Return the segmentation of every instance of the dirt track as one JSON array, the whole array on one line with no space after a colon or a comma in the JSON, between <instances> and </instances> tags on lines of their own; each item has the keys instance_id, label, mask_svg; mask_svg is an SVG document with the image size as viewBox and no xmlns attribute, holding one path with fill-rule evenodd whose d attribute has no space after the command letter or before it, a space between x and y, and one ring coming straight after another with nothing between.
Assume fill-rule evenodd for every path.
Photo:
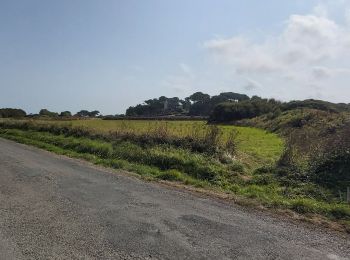
<instances>
[{"instance_id":1,"label":"dirt track","mask_svg":"<svg viewBox=\"0 0 350 260\"><path fill-rule=\"evenodd\" d=\"M262 213L245 210L243 208L213 199L204 198L185 192L142 181L132 177L99 169L78 161L50 154L50 153L2 139L0 139L0 259L184 259L345 259L350 256L350 238L292 223L275 218Z\"/></svg>"}]
</instances>

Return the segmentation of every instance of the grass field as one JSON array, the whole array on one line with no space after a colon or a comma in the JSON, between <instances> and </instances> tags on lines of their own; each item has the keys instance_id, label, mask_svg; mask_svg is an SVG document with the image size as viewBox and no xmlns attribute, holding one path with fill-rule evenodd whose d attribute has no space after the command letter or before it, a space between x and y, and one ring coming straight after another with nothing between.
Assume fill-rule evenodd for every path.
<instances>
[{"instance_id":1,"label":"grass field","mask_svg":"<svg viewBox=\"0 0 350 260\"><path fill-rule=\"evenodd\" d=\"M326 190L312 183L289 180L287 184L284 179L276 173L274 165L283 153L284 149L284 142L279 136L259 129L249 127L219 126L219 141L224 142L234 133L236 150L229 157L225 156L226 150L213 153L192 150L182 146L174 145L173 140L180 140L187 136L193 137L210 133L210 127L205 122L195 121L136 121L120 120L112 121L96 119L92 120L73 120L69 121L49 120L0 120L0 136L19 142L39 147L53 152L87 160L97 164L117 169L123 169L136 173L145 178L175 181L188 185L210 189L231 194L235 194L244 198L243 202L254 203L272 208L288 209L306 215L322 215L322 219L335 220L350 229L350 207L340 201ZM139 138L134 135L123 135L129 132L151 138L158 134L166 134L161 138L161 142L145 142L145 139ZM199 138L197 141L202 142L207 140ZM173 139L169 136L176 136L180 139Z\"/></svg>"},{"instance_id":2,"label":"grass field","mask_svg":"<svg viewBox=\"0 0 350 260\"><path fill-rule=\"evenodd\" d=\"M272 164L278 160L283 152L284 144L283 140L275 134L264 131L260 129L248 127L226 126L218 126L222 131L220 138L224 141L232 134L236 135L237 149L237 156L253 168L260 167L261 165ZM83 126L94 130L100 132L127 131L140 134L149 132L161 128L165 129L168 133L168 134L180 137L198 135L204 135L208 126L205 121L164 121L128 120L102 120L97 119L93 120L77 120L66 122L68 121L53 121L57 124L70 124L73 126Z\"/></svg>"}]
</instances>

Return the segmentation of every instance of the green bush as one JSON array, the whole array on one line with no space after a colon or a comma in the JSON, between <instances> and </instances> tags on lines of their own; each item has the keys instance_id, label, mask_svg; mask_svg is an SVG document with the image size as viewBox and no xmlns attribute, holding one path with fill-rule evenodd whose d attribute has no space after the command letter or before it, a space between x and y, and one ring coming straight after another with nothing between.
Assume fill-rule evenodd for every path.
<instances>
[{"instance_id":1,"label":"green bush","mask_svg":"<svg viewBox=\"0 0 350 260\"><path fill-rule=\"evenodd\" d=\"M250 179L250 183L258 185L270 185L268 184L276 183L276 177L271 174L266 174L262 175L254 175L252 179L251 181Z\"/></svg>"},{"instance_id":2,"label":"green bush","mask_svg":"<svg viewBox=\"0 0 350 260\"><path fill-rule=\"evenodd\" d=\"M331 154L327 156L320 157L312 163L312 175L311 177L314 182L334 190L336 193L340 190L344 190L350 186L350 152L344 151L338 151L334 154Z\"/></svg>"},{"instance_id":3,"label":"green bush","mask_svg":"<svg viewBox=\"0 0 350 260\"><path fill-rule=\"evenodd\" d=\"M248 118L253 118L265 114L271 113L278 109L281 103L273 99L252 98L252 99L239 102L227 102L221 103L216 106L212 112L210 116L210 121L215 122L228 122L235 121Z\"/></svg>"},{"instance_id":4,"label":"green bush","mask_svg":"<svg viewBox=\"0 0 350 260\"><path fill-rule=\"evenodd\" d=\"M319 213L319 209L317 204L315 201L308 199L302 198L298 198L300 199L296 199L291 202L291 209L299 213L305 214L306 213Z\"/></svg>"},{"instance_id":5,"label":"green bush","mask_svg":"<svg viewBox=\"0 0 350 260\"><path fill-rule=\"evenodd\" d=\"M346 205L335 205L337 206L333 206L330 210L330 214L336 219L350 220L350 208Z\"/></svg>"},{"instance_id":6,"label":"green bush","mask_svg":"<svg viewBox=\"0 0 350 260\"><path fill-rule=\"evenodd\" d=\"M156 177L163 180L174 181L180 181L184 179L182 173L176 170L169 170L165 172L161 172L160 175L159 175Z\"/></svg>"},{"instance_id":7,"label":"green bush","mask_svg":"<svg viewBox=\"0 0 350 260\"><path fill-rule=\"evenodd\" d=\"M240 173L244 173L245 171L244 165L238 161L236 161L228 165L228 169L231 171Z\"/></svg>"}]
</instances>

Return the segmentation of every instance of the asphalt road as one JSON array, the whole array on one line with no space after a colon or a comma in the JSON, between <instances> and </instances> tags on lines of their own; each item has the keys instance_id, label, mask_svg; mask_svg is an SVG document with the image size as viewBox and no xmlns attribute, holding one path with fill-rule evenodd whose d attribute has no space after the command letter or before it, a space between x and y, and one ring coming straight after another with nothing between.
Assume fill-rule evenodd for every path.
<instances>
[{"instance_id":1,"label":"asphalt road","mask_svg":"<svg viewBox=\"0 0 350 260\"><path fill-rule=\"evenodd\" d=\"M270 216L264 213L245 209L227 202L200 196L176 189L153 183L148 183L123 173L113 173L107 170L99 169L86 163L48 153L35 148L0 139L0 259L8 260L13 259L318 259L347 259L350 255L350 240L349 236L323 231Z\"/></svg>"}]
</instances>

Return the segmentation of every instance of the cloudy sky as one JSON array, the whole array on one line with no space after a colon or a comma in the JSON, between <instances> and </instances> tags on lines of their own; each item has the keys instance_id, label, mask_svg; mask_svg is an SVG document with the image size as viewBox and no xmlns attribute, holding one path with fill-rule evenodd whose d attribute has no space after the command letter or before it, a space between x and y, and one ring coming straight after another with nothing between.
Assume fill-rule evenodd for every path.
<instances>
[{"instance_id":1,"label":"cloudy sky","mask_svg":"<svg viewBox=\"0 0 350 260\"><path fill-rule=\"evenodd\" d=\"M0 0L0 107L20 107L36 114L42 107L55 111L70 110L74 112L81 109L97 109L106 114L122 113L129 106L160 95L185 97L196 91L202 91L213 95L225 90L286 100L311 98L350 103L350 0L190 0L74 0Z\"/></svg>"}]
</instances>

